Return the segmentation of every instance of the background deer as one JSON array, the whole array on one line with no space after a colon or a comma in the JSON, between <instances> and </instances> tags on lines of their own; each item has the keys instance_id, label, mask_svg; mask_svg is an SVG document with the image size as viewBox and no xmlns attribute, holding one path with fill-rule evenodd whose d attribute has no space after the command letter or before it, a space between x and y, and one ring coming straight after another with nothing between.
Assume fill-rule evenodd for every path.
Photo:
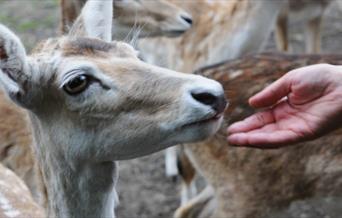
<instances>
[{"instance_id":1,"label":"background deer","mask_svg":"<svg viewBox=\"0 0 342 218\"><path fill-rule=\"evenodd\" d=\"M30 57L26 56L25 50L18 38L4 26L0 26L0 83L10 99L28 111L34 137L34 148L47 193L48 207L47 215L61 217L114 217L113 210L115 203L115 186L117 175L117 167L114 161L127 159L149 154L174 144L201 140L213 134L219 127L226 104L222 87L219 83L199 76L187 75L160 68L141 62L137 57L137 52L129 45L119 42L111 42L112 30L112 1L88 1L80 17L68 36L48 40L40 45ZM173 90L177 84L178 91ZM3 98L1 102L6 102Z\"/></svg>"},{"instance_id":2,"label":"background deer","mask_svg":"<svg viewBox=\"0 0 342 218\"><path fill-rule=\"evenodd\" d=\"M113 8L115 15L113 22L115 32L113 32L113 38L120 40L126 39L132 35L136 34L135 31L137 31L139 37L166 36L178 36L182 34L192 26L192 17L182 9L174 4L166 0L156 0L152 1L148 0L142 0L138 1L132 0L114 0ZM87 0L60 0L61 10L61 32L66 33L73 23L79 14L83 6Z\"/></svg>"},{"instance_id":3,"label":"background deer","mask_svg":"<svg viewBox=\"0 0 342 218\"><path fill-rule=\"evenodd\" d=\"M321 28L322 20L324 13L329 5L335 1L331 0L317 0L313 1L309 0L288 0L288 4L281 12L279 16L277 21L276 36L276 40L278 49L282 51L290 51L288 27L288 21L291 20L298 22L303 21L305 22L305 26L304 30L305 36L305 51L308 53L317 53L321 51Z\"/></svg>"},{"instance_id":4,"label":"background deer","mask_svg":"<svg viewBox=\"0 0 342 218\"><path fill-rule=\"evenodd\" d=\"M181 1L174 0L173 2L186 10L192 15L194 22L192 28L180 37L173 39L166 38L148 39L144 39L138 44L143 56L149 62L154 63L174 69L183 69L183 72L191 73L195 69L212 64L221 62L227 59L232 59L251 52L256 52L262 49L274 27L278 15L280 11L284 6L286 0L274 1L260 1L256 2L247 0L237 1L207 1L203 0L197 1Z\"/></svg>"}]
</instances>

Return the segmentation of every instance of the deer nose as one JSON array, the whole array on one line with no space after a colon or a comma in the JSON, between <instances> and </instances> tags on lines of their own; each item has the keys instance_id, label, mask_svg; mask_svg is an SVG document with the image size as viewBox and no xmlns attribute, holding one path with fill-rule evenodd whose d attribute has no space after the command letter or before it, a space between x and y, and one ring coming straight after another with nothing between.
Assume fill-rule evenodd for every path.
<instances>
[{"instance_id":1,"label":"deer nose","mask_svg":"<svg viewBox=\"0 0 342 218\"><path fill-rule=\"evenodd\" d=\"M193 21L191 17L186 15L181 15L181 18L190 25L194 24L193 23Z\"/></svg>"},{"instance_id":2,"label":"deer nose","mask_svg":"<svg viewBox=\"0 0 342 218\"><path fill-rule=\"evenodd\" d=\"M223 113L227 105L227 102L223 94L219 95L216 95L209 92L204 91L202 92L192 92L191 94L194 99L199 102L205 105L209 106L218 113Z\"/></svg>"}]
</instances>

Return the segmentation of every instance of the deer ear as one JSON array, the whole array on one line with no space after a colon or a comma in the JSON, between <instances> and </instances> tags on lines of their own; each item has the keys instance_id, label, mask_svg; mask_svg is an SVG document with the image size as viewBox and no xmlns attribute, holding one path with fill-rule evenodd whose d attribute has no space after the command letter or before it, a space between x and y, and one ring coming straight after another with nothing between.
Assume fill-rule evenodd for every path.
<instances>
[{"instance_id":1,"label":"deer ear","mask_svg":"<svg viewBox=\"0 0 342 218\"><path fill-rule=\"evenodd\" d=\"M88 0L82 10L80 15L76 20L69 33L69 37L78 37L82 36L93 37L101 39L108 42L112 41L112 33L113 11L113 0Z\"/></svg>"},{"instance_id":2,"label":"deer ear","mask_svg":"<svg viewBox=\"0 0 342 218\"><path fill-rule=\"evenodd\" d=\"M23 96L25 95L26 89L25 91L26 84L29 79L27 58L25 49L20 40L17 36L6 27L0 24L0 86L7 94L13 101L22 105Z\"/></svg>"}]
</instances>

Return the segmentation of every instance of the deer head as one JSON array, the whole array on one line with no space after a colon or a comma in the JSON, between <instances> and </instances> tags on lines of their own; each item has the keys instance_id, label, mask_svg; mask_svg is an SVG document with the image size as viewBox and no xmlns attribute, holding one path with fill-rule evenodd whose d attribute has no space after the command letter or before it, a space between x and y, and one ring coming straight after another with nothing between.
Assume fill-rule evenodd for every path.
<instances>
[{"instance_id":1,"label":"deer head","mask_svg":"<svg viewBox=\"0 0 342 218\"><path fill-rule=\"evenodd\" d=\"M114 13L117 19L114 19L115 26L121 27L123 33L131 31L131 28L135 26L141 29L139 33L139 37L145 37L158 36L162 35L171 37L178 36L182 34L189 29L192 25L192 18L189 14L179 7L172 3L166 0L157 0L153 1L147 0L114 0Z\"/></svg>"},{"instance_id":2,"label":"deer head","mask_svg":"<svg viewBox=\"0 0 342 218\"><path fill-rule=\"evenodd\" d=\"M110 1L90 1L85 7L80 18L68 36L48 40L39 47L34 54L28 57L19 39L9 30L5 26L0 26L0 80L3 87L10 98L19 105L29 110L32 118L35 129L40 131L38 139L45 136L56 144L69 146L65 147L56 147L52 149L62 153L68 151L65 155L71 158L78 157L84 159L92 159L98 161L125 159L148 154L174 144L204 139L212 134L218 129L225 104L222 87L216 82L199 76L183 74L160 68L144 63L137 58L137 53L130 45L120 42L111 42L112 13Z\"/></svg>"},{"instance_id":3,"label":"deer head","mask_svg":"<svg viewBox=\"0 0 342 218\"><path fill-rule=\"evenodd\" d=\"M48 193L48 217L114 217L113 211L115 195L113 191L116 175L116 168L113 161L146 155L178 143L197 141L212 135L219 127L226 104L222 87L219 83L199 76L183 74L160 68L144 63L137 58L137 53L130 45L120 42L112 42L112 1L88 1L81 14L68 36L47 40L39 46L31 56L27 56L24 48L18 37L4 26L0 24L0 83L3 89L14 102L29 112L35 140L35 150Z\"/></svg>"},{"instance_id":4,"label":"deer head","mask_svg":"<svg viewBox=\"0 0 342 218\"><path fill-rule=\"evenodd\" d=\"M115 29L113 35L115 39L124 39L129 35L134 33L135 28L139 37L166 36L178 36L188 30L192 25L192 17L182 9L174 4L166 0L114 0L113 4L113 8L115 15L113 22ZM67 27L72 24L83 5L85 4L86 0L61 0L62 20L62 32L66 32Z\"/></svg>"}]
</instances>

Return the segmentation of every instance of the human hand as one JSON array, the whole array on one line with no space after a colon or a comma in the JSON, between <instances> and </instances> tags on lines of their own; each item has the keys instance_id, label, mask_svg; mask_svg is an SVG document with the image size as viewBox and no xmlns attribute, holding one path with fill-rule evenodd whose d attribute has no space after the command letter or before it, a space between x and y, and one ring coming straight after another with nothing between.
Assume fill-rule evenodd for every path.
<instances>
[{"instance_id":1,"label":"human hand","mask_svg":"<svg viewBox=\"0 0 342 218\"><path fill-rule=\"evenodd\" d=\"M325 64L320 64L294 70L288 73L265 89L248 100L250 105L256 108L271 107L263 111L255 114L243 120L232 125L228 128L229 137L228 142L233 145L266 148L275 148L307 140L314 139L342 125L342 66L336 66Z\"/></svg>"}]
</instances>

